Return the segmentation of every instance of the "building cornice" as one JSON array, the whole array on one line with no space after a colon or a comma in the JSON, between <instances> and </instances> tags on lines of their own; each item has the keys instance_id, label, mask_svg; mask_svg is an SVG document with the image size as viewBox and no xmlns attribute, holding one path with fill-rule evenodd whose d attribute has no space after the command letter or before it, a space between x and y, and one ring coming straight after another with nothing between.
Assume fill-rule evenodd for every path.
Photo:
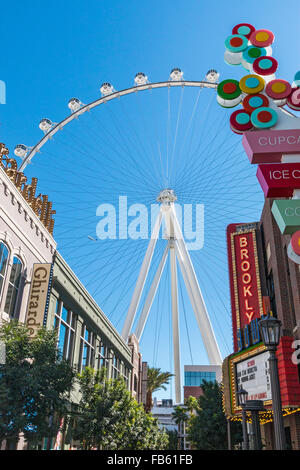
<instances>
[{"instance_id":1,"label":"building cornice","mask_svg":"<svg viewBox=\"0 0 300 470\"><path fill-rule=\"evenodd\" d=\"M54 239L42 223L10 179L0 166L0 187L2 187L4 197L8 198L11 205L18 209L19 214L23 215L25 223L28 224L31 234L39 238L52 255L55 253L56 243ZM7 219L16 226L16 230L21 230L16 225L10 214L6 212L4 208L2 207L3 212ZM23 232L22 235L26 237L28 242L33 245L35 252L37 248L34 242L34 238L28 238ZM42 253L39 254L43 257Z\"/></svg>"}]
</instances>

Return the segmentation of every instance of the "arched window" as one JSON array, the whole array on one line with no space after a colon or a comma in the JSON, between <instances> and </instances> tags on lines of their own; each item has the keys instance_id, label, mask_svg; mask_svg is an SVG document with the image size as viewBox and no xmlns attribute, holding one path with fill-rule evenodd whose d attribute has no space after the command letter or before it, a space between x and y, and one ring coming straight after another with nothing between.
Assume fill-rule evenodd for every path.
<instances>
[{"instance_id":1,"label":"arched window","mask_svg":"<svg viewBox=\"0 0 300 470\"><path fill-rule=\"evenodd\" d=\"M4 283L4 281L7 269L8 257L8 253L9 255L8 249L4 243L2 242L0 242L0 297L1 295Z\"/></svg>"},{"instance_id":2,"label":"arched window","mask_svg":"<svg viewBox=\"0 0 300 470\"><path fill-rule=\"evenodd\" d=\"M15 316L15 311L18 294L20 286L22 270L22 263L20 259L15 255L13 259L13 264L11 269L8 287L7 291L5 304L4 311L9 314L10 318Z\"/></svg>"}]
</instances>

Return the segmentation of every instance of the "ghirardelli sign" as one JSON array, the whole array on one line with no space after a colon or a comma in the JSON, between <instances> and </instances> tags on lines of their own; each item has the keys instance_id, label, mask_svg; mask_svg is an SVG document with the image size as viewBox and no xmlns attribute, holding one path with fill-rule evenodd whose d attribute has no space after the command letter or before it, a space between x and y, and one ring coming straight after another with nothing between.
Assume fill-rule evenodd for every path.
<instances>
[{"instance_id":1,"label":"ghirardelli sign","mask_svg":"<svg viewBox=\"0 0 300 470\"><path fill-rule=\"evenodd\" d=\"M29 329L30 338L34 338L36 336L37 330L43 327L46 312L50 280L51 272L51 264L34 264L31 284L29 297L26 316L26 325Z\"/></svg>"}]
</instances>

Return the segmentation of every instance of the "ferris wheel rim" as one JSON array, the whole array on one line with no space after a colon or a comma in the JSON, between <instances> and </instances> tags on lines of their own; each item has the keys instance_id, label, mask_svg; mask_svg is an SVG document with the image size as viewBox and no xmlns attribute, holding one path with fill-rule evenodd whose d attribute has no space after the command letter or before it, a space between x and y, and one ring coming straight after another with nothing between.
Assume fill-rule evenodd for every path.
<instances>
[{"instance_id":1,"label":"ferris wheel rim","mask_svg":"<svg viewBox=\"0 0 300 470\"><path fill-rule=\"evenodd\" d=\"M172 81L168 80L168 81L148 83L134 86L113 92L109 94L82 106L78 109L54 125L30 150L23 158L18 170L19 171L24 171L27 165L37 153L39 153L42 148L56 133L81 115L109 101L126 96L135 92L144 91L155 89L175 87L182 87L207 88L216 90L219 82L197 81L184 80L176 81Z\"/></svg>"}]
</instances>

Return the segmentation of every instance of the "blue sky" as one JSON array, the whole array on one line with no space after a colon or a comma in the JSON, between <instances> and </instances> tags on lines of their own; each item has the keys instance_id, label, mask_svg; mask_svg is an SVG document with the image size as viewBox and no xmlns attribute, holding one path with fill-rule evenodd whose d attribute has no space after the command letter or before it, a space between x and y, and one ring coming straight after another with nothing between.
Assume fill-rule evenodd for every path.
<instances>
[{"instance_id":1,"label":"blue sky","mask_svg":"<svg viewBox=\"0 0 300 470\"><path fill-rule=\"evenodd\" d=\"M202 80L208 68L216 68L223 78L240 78L243 74L241 67L230 67L224 63L224 41L236 23L249 22L257 28L271 29L276 35L272 55L280 61L277 77L292 81L294 74L299 68L299 1L289 0L288 4L274 0L243 2L230 0L213 2L168 0L164 1L59 1L43 2L29 0L2 4L1 80L5 81L7 89L7 104L0 107L1 139L12 150L17 143L33 145L43 136L37 125L43 116L58 122L68 114L67 101L74 96L86 103L99 97L99 85L108 80L117 90L131 86L135 74L140 71L145 72L151 81L167 80L172 67L181 67L187 80ZM129 299L146 244L115 247L115 243L91 245L87 243L87 237L96 227L96 206L103 202L115 202L118 195L126 192L124 175L117 171L124 162L116 155L118 132L132 146L130 151L135 152L141 141L146 145L145 153L140 149L136 156L147 178L147 153L155 153L157 141L164 138L160 133L166 123L167 95L153 93L137 103L128 99L120 107L116 102L112 107L74 123L73 127L48 145L41 159L33 162L26 172L39 177L41 191L49 193L57 208L56 239L63 254L120 331ZM187 151L196 146L197 138L206 139L213 155L207 156L199 177L192 185L193 168L186 175L189 181L178 188L187 201L206 204L206 250L193 258L198 276L203 283L204 293L223 357L229 353L232 346L226 264L225 228L227 223L258 219L263 199L255 177L255 171L243 156L239 137L232 135L228 128L228 113L203 97L203 109L210 109L203 120L195 121L196 128ZM166 273L142 342L142 351L145 360L166 370L172 368L167 291L169 280ZM194 364L207 361L190 307L183 292L180 302L183 335L182 346L182 364L191 362L191 349ZM112 146L111 165L106 161L93 162L92 157L105 139L99 130L102 122L115 134L106 144ZM178 135L178 143L183 144L189 113L197 97L195 93L184 97L182 133ZM181 97L179 89L174 95L174 110L170 133L173 140ZM116 287L118 296L112 298L108 287L102 283L108 272L111 276L111 287L116 277L124 288ZM93 170L101 180L101 172L110 172L114 183L102 181L99 187L92 179ZM137 198L144 195L146 183L134 186ZM178 173L184 170L187 156L178 157ZM141 106L147 132L138 121L137 110ZM153 184L149 189L148 205L159 188ZM89 159L79 153L79 147L85 143ZM135 192L132 187L126 194L133 203ZM122 307L117 309L115 300L122 297ZM170 389L158 396L167 397L174 392ZM212 162L220 160L216 170L212 170ZM87 186L97 196L88 196ZM247 191L247 197L238 197L243 191ZM110 256L102 257L105 250ZM226 156L220 156L223 148Z\"/></svg>"}]
</instances>

